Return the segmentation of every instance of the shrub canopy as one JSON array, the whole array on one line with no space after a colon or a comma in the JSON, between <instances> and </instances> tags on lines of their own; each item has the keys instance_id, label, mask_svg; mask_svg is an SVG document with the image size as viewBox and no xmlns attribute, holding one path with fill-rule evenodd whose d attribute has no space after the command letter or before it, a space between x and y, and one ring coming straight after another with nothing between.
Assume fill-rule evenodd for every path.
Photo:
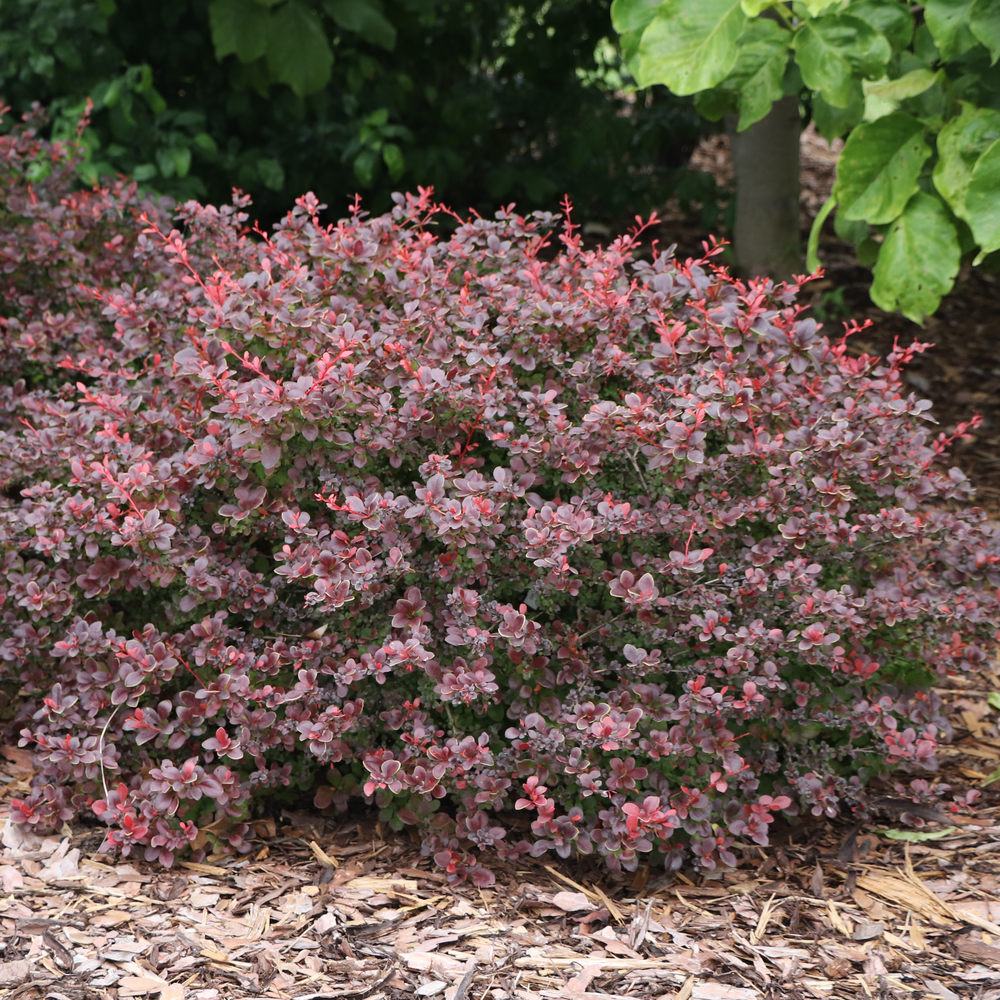
<instances>
[{"instance_id":1,"label":"shrub canopy","mask_svg":"<svg viewBox=\"0 0 1000 1000\"><path fill-rule=\"evenodd\" d=\"M341 811L354 799L374 800L390 823L418 825L425 847L455 880L492 878L480 854L599 852L612 868L634 868L643 852L675 866L687 851L707 867L731 862L734 837L763 844L776 812L864 810L871 780L924 802L948 791L922 777L947 726L931 679L981 662L996 630L999 542L961 473L944 465L949 438L932 429L928 403L905 391L900 371L922 344L873 359L826 338L795 302L797 286L737 282L707 256L682 263L661 247L638 259L639 232L585 251L567 214L460 219L445 238L429 192L399 197L392 213L320 225L316 199L307 194L271 234L247 232L245 199L220 209L187 202L173 220L127 185L71 193L72 147L49 147L24 132L2 140L4 294L0 536L4 674L21 695L14 724L41 771L13 818L43 828L89 811L109 824L108 845L161 860L248 849L248 818L272 796L311 790L318 806Z\"/></svg>"}]
</instances>

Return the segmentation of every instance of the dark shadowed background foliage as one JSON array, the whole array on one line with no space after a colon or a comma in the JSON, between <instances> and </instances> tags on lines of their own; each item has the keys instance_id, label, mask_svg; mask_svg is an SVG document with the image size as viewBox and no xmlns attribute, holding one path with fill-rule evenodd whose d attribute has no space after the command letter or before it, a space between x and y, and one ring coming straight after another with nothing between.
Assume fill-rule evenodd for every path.
<instances>
[{"instance_id":1,"label":"dark shadowed background foliage","mask_svg":"<svg viewBox=\"0 0 1000 1000\"><path fill-rule=\"evenodd\" d=\"M261 221L272 222L302 191L313 190L339 214L356 191L374 211L385 209L392 191L432 184L446 203L491 214L499 204L515 201L523 208L552 207L567 192L586 218L613 220L662 202L669 193L711 202L711 179L686 171L688 156L706 126L686 99L658 87L636 92L621 64L605 0L365 0L4 0L0 5L0 95L18 116L37 101L49 107L56 136L73 128L89 95L94 101L86 179L122 172L134 175L145 187L176 197L227 201L233 184L251 193Z\"/></svg>"}]
</instances>

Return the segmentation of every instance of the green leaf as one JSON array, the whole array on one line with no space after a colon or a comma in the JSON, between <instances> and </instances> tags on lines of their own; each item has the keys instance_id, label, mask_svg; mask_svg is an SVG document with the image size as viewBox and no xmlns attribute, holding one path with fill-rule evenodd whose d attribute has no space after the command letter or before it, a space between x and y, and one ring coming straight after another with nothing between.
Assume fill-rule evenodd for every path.
<instances>
[{"instance_id":1,"label":"green leaf","mask_svg":"<svg viewBox=\"0 0 1000 1000\"><path fill-rule=\"evenodd\" d=\"M847 219L863 219L874 225L891 222L899 215L918 189L918 178L923 164L932 152L926 141L924 126L917 119L902 113L894 113L877 121L859 126L849 136L839 159L834 194L840 203L842 212Z\"/></svg>"},{"instance_id":2,"label":"green leaf","mask_svg":"<svg viewBox=\"0 0 1000 1000\"><path fill-rule=\"evenodd\" d=\"M801 96L804 86L800 69L794 60L789 59L787 63L783 80L783 96Z\"/></svg>"},{"instance_id":3,"label":"green leaf","mask_svg":"<svg viewBox=\"0 0 1000 1000\"><path fill-rule=\"evenodd\" d=\"M1000 249L1000 138L985 150L976 162L971 175L965 199L969 225L980 248L980 253L975 263L977 263L990 252Z\"/></svg>"},{"instance_id":4,"label":"green leaf","mask_svg":"<svg viewBox=\"0 0 1000 1000\"><path fill-rule=\"evenodd\" d=\"M834 219L834 229L839 238L847 242L858 244L869 236L869 225L862 220L848 220L839 212Z\"/></svg>"},{"instance_id":5,"label":"green leaf","mask_svg":"<svg viewBox=\"0 0 1000 1000\"><path fill-rule=\"evenodd\" d=\"M864 21L885 36L894 50L899 51L908 48L913 36L913 17L908 9L895 0L862 0L850 4L844 12Z\"/></svg>"},{"instance_id":6,"label":"green leaf","mask_svg":"<svg viewBox=\"0 0 1000 1000\"><path fill-rule=\"evenodd\" d=\"M634 78L638 75L638 55L639 47L642 35L642 30L637 30L623 34L619 38L619 44L621 49L622 57L626 67Z\"/></svg>"},{"instance_id":7,"label":"green leaf","mask_svg":"<svg viewBox=\"0 0 1000 1000\"><path fill-rule=\"evenodd\" d=\"M926 0L924 7L924 19L942 58L948 60L972 48L977 42L969 27L972 15L973 0Z\"/></svg>"},{"instance_id":8,"label":"green leaf","mask_svg":"<svg viewBox=\"0 0 1000 1000\"><path fill-rule=\"evenodd\" d=\"M77 73L84 69L84 65L78 49L69 39L60 39L53 47L53 51L57 58L68 66L68 68Z\"/></svg>"},{"instance_id":9,"label":"green leaf","mask_svg":"<svg viewBox=\"0 0 1000 1000\"><path fill-rule=\"evenodd\" d=\"M991 773L983 782L981 787L985 787L998 781L1000 781L1000 767L999 767Z\"/></svg>"},{"instance_id":10,"label":"green leaf","mask_svg":"<svg viewBox=\"0 0 1000 1000\"><path fill-rule=\"evenodd\" d=\"M100 83L95 86L93 97L96 108L105 107L110 108L116 106L121 94L121 87L122 83L121 78L117 78L105 83Z\"/></svg>"},{"instance_id":11,"label":"green leaf","mask_svg":"<svg viewBox=\"0 0 1000 1000\"><path fill-rule=\"evenodd\" d=\"M242 63L250 63L264 55L268 44L269 27L271 18L266 9L251 0L213 0L208 9L210 30L216 57L220 61L230 54L235 54Z\"/></svg>"},{"instance_id":12,"label":"green leaf","mask_svg":"<svg viewBox=\"0 0 1000 1000\"><path fill-rule=\"evenodd\" d=\"M326 0L324 7L339 27L357 33L366 41L392 51L396 43L396 28L384 17L380 0Z\"/></svg>"},{"instance_id":13,"label":"green leaf","mask_svg":"<svg viewBox=\"0 0 1000 1000\"><path fill-rule=\"evenodd\" d=\"M156 151L155 156L159 172L163 177L168 179L174 175L176 167L174 156L174 149L167 147L162 147Z\"/></svg>"},{"instance_id":14,"label":"green leaf","mask_svg":"<svg viewBox=\"0 0 1000 1000\"><path fill-rule=\"evenodd\" d=\"M914 33L913 42L913 54L929 68L940 60L941 56L926 23L918 26Z\"/></svg>"},{"instance_id":15,"label":"green leaf","mask_svg":"<svg viewBox=\"0 0 1000 1000\"><path fill-rule=\"evenodd\" d=\"M158 171L155 165L151 163L144 163L136 165L132 170L131 173L135 180L141 183L149 180L156 176Z\"/></svg>"},{"instance_id":16,"label":"green leaf","mask_svg":"<svg viewBox=\"0 0 1000 1000\"><path fill-rule=\"evenodd\" d=\"M900 77L892 80L886 79L875 81L863 81L863 89L866 96L872 95L897 102L920 94L927 90L937 81L941 74L927 69L920 68L907 73Z\"/></svg>"},{"instance_id":17,"label":"green leaf","mask_svg":"<svg viewBox=\"0 0 1000 1000\"><path fill-rule=\"evenodd\" d=\"M356 179L364 186L370 186L373 182L377 165L377 154L375 150L370 147L361 151L355 159L353 163L353 169Z\"/></svg>"},{"instance_id":18,"label":"green leaf","mask_svg":"<svg viewBox=\"0 0 1000 1000\"><path fill-rule=\"evenodd\" d=\"M827 104L846 109L850 100L853 76L857 73L863 76L881 76L891 55L891 47L885 37L864 21L852 16L840 14L805 22L796 33L793 44L804 81L809 88L820 92Z\"/></svg>"},{"instance_id":19,"label":"green leaf","mask_svg":"<svg viewBox=\"0 0 1000 1000\"><path fill-rule=\"evenodd\" d=\"M968 102L961 102L961 113L946 124L937 137L938 160L933 171L933 181L937 190L958 217L971 225L966 205L966 195L974 166L982 153L1000 137L1000 112L987 108L978 108Z\"/></svg>"},{"instance_id":20,"label":"green leaf","mask_svg":"<svg viewBox=\"0 0 1000 1000\"><path fill-rule=\"evenodd\" d=\"M716 86L724 80L735 64L738 55L737 40L745 27L747 19L740 6L740 0L666 0L642 35L639 50L637 83L642 87L661 82L678 95L687 95Z\"/></svg>"},{"instance_id":21,"label":"green leaf","mask_svg":"<svg viewBox=\"0 0 1000 1000\"><path fill-rule=\"evenodd\" d=\"M781 0L741 0L741 6L745 14L749 17L753 18L757 17L765 10L776 5Z\"/></svg>"},{"instance_id":22,"label":"green leaf","mask_svg":"<svg viewBox=\"0 0 1000 1000\"><path fill-rule=\"evenodd\" d=\"M872 267L877 261L881 245L877 241L870 237L866 237L857 243L855 250L858 262L862 267Z\"/></svg>"},{"instance_id":23,"label":"green leaf","mask_svg":"<svg viewBox=\"0 0 1000 1000\"><path fill-rule=\"evenodd\" d=\"M154 114L160 114L167 110L167 102L155 88L150 87L142 94Z\"/></svg>"},{"instance_id":24,"label":"green leaf","mask_svg":"<svg viewBox=\"0 0 1000 1000\"><path fill-rule=\"evenodd\" d=\"M908 318L919 324L939 307L941 298L951 290L960 264L961 254L957 231L945 205L938 197L919 191L908 202L903 212L892 225L881 248L874 269L870 297L875 304L887 311L899 310Z\"/></svg>"},{"instance_id":25,"label":"green leaf","mask_svg":"<svg viewBox=\"0 0 1000 1000\"><path fill-rule=\"evenodd\" d=\"M730 90L721 87L703 91L695 95L694 104L696 112L709 121L716 122L720 121L725 115L738 109L737 95Z\"/></svg>"},{"instance_id":26,"label":"green leaf","mask_svg":"<svg viewBox=\"0 0 1000 1000\"><path fill-rule=\"evenodd\" d=\"M29 182L37 183L49 176L52 169L50 164L35 161L28 164L24 175Z\"/></svg>"},{"instance_id":27,"label":"green leaf","mask_svg":"<svg viewBox=\"0 0 1000 1000\"><path fill-rule=\"evenodd\" d=\"M822 266L818 256L820 234L825 221L836 205L835 199L831 196L824 203L816 217L811 228L808 240L806 265L809 272L813 273Z\"/></svg>"},{"instance_id":28,"label":"green leaf","mask_svg":"<svg viewBox=\"0 0 1000 1000\"><path fill-rule=\"evenodd\" d=\"M995 64L1000 57L1000 5L994 0L973 0L969 27L973 35L989 50L991 57L991 64Z\"/></svg>"},{"instance_id":29,"label":"green leaf","mask_svg":"<svg viewBox=\"0 0 1000 1000\"><path fill-rule=\"evenodd\" d=\"M398 180L405 171L405 160L402 151L398 145L394 143L386 143L382 149L382 154L383 160L390 174L390 178L394 181Z\"/></svg>"},{"instance_id":30,"label":"green leaf","mask_svg":"<svg viewBox=\"0 0 1000 1000\"><path fill-rule=\"evenodd\" d=\"M97 183L101 176L109 176L114 177L118 172L111 164L105 161L88 161L80 164L78 168L78 174L86 183L91 184Z\"/></svg>"},{"instance_id":31,"label":"green leaf","mask_svg":"<svg viewBox=\"0 0 1000 1000\"><path fill-rule=\"evenodd\" d=\"M996 710L1000 710L1000 692L992 691L987 694L987 701L990 707Z\"/></svg>"},{"instance_id":32,"label":"green leaf","mask_svg":"<svg viewBox=\"0 0 1000 1000\"><path fill-rule=\"evenodd\" d=\"M612 24L616 32L623 34L634 31L641 31L652 21L663 0L614 0L611 7Z\"/></svg>"},{"instance_id":33,"label":"green leaf","mask_svg":"<svg viewBox=\"0 0 1000 1000\"><path fill-rule=\"evenodd\" d=\"M840 0L803 0L804 5L813 18L829 7Z\"/></svg>"},{"instance_id":34,"label":"green leaf","mask_svg":"<svg viewBox=\"0 0 1000 1000\"><path fill-rule=\"evenodd\" d=\"M263 184L271 190L279 191L283 188L285 181L285 172L280 162L272 158L262 158L256 162L257 170Z\"/></svg>"},{"instance_id":35,"label":"green leaf","mask_svg":"<svg viewBox=\"0 0 1000 1000\"><path fill-rule=\"evenodd\" d=\"M886 830L882 831L883 836L893 840L917 843L941 839L950 836L957 831L957 827L949 827L936 831L912 830Z\"/></svg>"},{"instance_id":36,"label":"green leaf","mask_svg":"<svg viewBox=\"0 0 1000 1000\"><path fill-rule=\"evenodd\" d=\"M190 169L192 155L190 149L186 147L175 147L172 151L174 165L174 169L178 177L186 177Z\"/></svg>"},{"instance_id":37,"label":"green leaf","mask_svg":"<svg viewBox=\"0 0 1000 1000\"><path fill-rule=\"evenodd\" d=\"M813 117L820 134L829 142L848 133L862 121L865 107L861 82L854 79L847 108L838 108L828 104L818 92L813 94L812 107Z\"/></svg>"},{"instance_id":38,"label":"green leaf","mask_svg":"<svg viewBox=\"0 0 1000 1000\"><path fill-rule=\"evenodd\" d=\"M315 13L296 0L289 0L272 18L271 36L267 48L267 66L277 81L288 85L299 97L322 90L330 80L333 55L320 22Z\"/></svg>"},{"instance_id":39,"label":"green leaf","mask_svg":"<svg viewBox=\"0 0 1000 1000\"><path fill-rule=\"evenodd\" d=\"M203 132L198 134L194 138L194 142L207 153L213 154L217 153L218 149L216 142L209 134Z\"/></svg>"},{"instance_id":40,"label":"green leaf","mask_svg":"<svg viewBox=\"0 0 1000 1000\"><path fill-rule=\"evenodd\" d=\"M737 63L722 85L738 92L739 121L737 128L741 132L767 115L773 102L784 96L783 80L787 64L791 34L769 18L750 22L739 40Z\"/></svg>"},{"instance_id":41,"label":"green leaf","mask_svg":"<svg viewBox=\"0 0 1000 1000\"><path fill-rule=\"evenodd\" d=\"M175 113L174 122L178 127L191 128L204 128L205 122L205 116L202 112L191 110L186 110Z\"/></svg>"},{"instance_id":42,"label":"green leaf","mask_svg":"<svg viewBox=\"0 0 1000 1000\"><path fill-rule=\"evenodd\" d=\"M134 93L142 93L147 90L152 86L153 78L152 68L147 64L130 66L125 73L125 85L129 87Z\"/></svg>"},{"instance_id":43,"label":"green leaf","mask_svg":"<svg viewBox=\"0 0 1000 1000\"><path fill-rule=\"evenodd\" d=\"M924 93L944 75L941 71L935 72L925 68L918 68L896 79L885 78L878 81L861 81L865 97L864 121L872 122L897 110L901 102Z\"/></svg>"}]
</instances>

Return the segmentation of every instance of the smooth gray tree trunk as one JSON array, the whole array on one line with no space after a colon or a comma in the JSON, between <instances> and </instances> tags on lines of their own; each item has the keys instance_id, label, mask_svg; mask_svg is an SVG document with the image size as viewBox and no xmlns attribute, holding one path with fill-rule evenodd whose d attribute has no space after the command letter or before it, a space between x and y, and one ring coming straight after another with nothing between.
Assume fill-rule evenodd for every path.
<instances>
[{"instance_id":1,"label":"smooth gray tree trunk","mask_svg":"<svg viewBox=\"0 0 1000 1000\"><path fill-rule=\"evenodd\" d=\"M792 95L774 103L767 116L743 132L736 132L735 120L727 121L736 185L736 208L733 243L738 273L744 276L768 276L781 280L804 272L799 218L800 170L800 136L801 130L798 95Z\"/></svg>"}]
</instances>

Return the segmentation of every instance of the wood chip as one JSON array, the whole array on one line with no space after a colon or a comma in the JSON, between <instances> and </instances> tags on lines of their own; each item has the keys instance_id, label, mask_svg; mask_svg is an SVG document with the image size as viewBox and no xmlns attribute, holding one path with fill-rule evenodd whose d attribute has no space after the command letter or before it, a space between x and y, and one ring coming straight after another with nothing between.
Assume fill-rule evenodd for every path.
<instances>
[{"instance_id":1,"label":"wood chip","mask_svg":"<svg viewBox=\"0 0 1000 1000\"><path fill-rule=\"evenodd\" d=\"M582 892L574 892L562 891L555 894L552 899L553 904L567 912L591 911L596 909L596 904L589 899L587 895Z\"/></svg>"},{"instance_id":2,"label":"wood chip","mask_svg":"<svg viewBox=\"0 0 1000 1000\"><path fill-rule=\"evenodd\" d=\"M315 856L321 865L325 868L335 868L339 867L339 863L334 858L329 855L314 841L310 841L309 846Z\"/></svg>"},{"instance_id":3,"label":"wood chip","mask_svg":"<svg viewBox=\"0 0 1000 1000\"><path fill-rule=\"evenodd\" d=\"M12 987L21 985L29 979L31 972L29 962L22 960L0 963L0 987Z\"/></svg>"}]
</instances>

